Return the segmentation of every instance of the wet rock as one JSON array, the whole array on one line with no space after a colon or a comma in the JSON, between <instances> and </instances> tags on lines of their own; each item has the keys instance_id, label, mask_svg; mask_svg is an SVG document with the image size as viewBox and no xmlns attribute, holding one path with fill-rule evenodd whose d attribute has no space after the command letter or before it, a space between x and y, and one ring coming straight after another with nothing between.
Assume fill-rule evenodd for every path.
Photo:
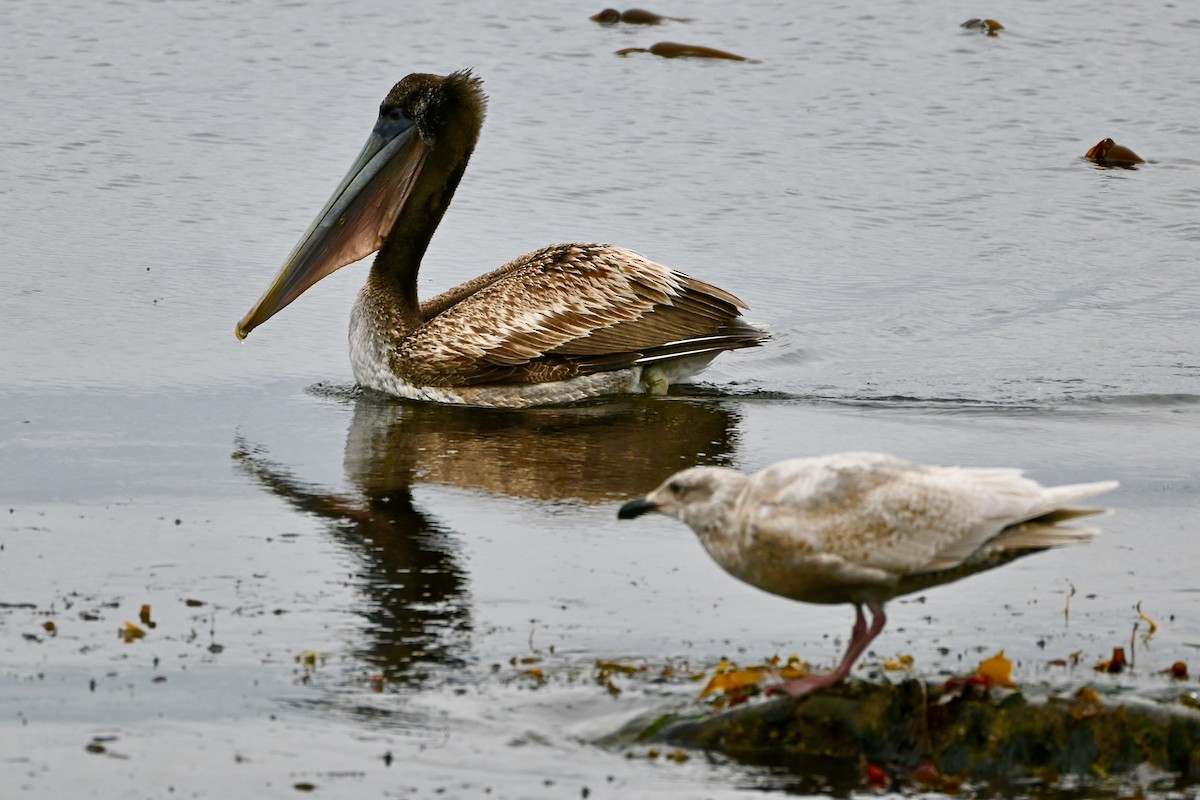
<instances>
[{"instance_id":1,"label":"wet rock","mask_svg":"<svg viewBox=\"0 0 1200 800\"><path fill-rule=\"evenodd\" d=\"M744 706L699 719L660 718L642 730L636 740L718 752L743 763L786 767L803 773L819 762L826 776L839 774L861 784L864 763L881 765L892 775L918 775L932 763L942 776L1005 784L1054 779L1068 774L1082 777L1112 775L1147 767L1177 773L1189 780L1200 780L1200 713L1176 701L1155 701L1126 695L1104 698L1088 687L1068 696L1035 698L1018 691L1003 691L961 682L950 688L928 686L914 679L894 685L855 681L828 689L798 701L784 699Z\"/></svg>"}]
</instances>

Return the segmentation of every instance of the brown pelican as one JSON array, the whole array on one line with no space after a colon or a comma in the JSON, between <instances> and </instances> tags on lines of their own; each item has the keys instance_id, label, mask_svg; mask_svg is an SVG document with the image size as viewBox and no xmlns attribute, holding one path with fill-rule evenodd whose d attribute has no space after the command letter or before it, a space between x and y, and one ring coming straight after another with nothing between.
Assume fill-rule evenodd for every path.
<instances>
[{"instance_id":1,"label":"brown pelican","mask_svg":"<svg viewBox=\"0 0 1200 800\"><path fill-rule=\"evenodd\" d=\"M411 74L395 85L383 102L373 132L354 164L288 258L273 284L235 329L241 339L321 279L341 267L379 251L352 312L349 339L354 378L363 386L402 397L452 403L515 407L564 402L620 392L664 393L668 385L700 372L721 351L758 345L770 335L739 317L744 304L732 294L622 248L600 244L561 244L537 250L422 303L417 298L417 272L431 238L451 200L478 139L486 104L480 80L468 70L445 75Z\"/></svg>"}]
</instances>

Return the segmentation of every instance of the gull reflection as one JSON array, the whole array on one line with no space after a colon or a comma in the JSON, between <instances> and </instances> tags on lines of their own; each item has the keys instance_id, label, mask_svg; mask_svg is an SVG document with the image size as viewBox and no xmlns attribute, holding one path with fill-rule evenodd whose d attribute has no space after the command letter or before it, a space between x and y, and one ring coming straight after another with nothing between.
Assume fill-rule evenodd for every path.
<instances>
[{"instance_id":1,"label":"gull reflection","mask_svg":"<svg viewBox=\"0 0 1200 800\"><path fill-rule=\"evenodd\" d=\"M468 655L471 616L467 574L459 554L458 536L413 498L413 487L425 484L449 485L496 495L548 501L611 502L642 492L676 470L695 464L726 465L736 443L738 416L718 402L673 398L626 398L586 406L511 411L400 402L371 395L356 397L346 443L343 469L354 491L340 494L300 480L291 469L270 459L265 449L238 438L233 455L243 473L297 510L325 519L330 535L362 561L353 578L366 599L361 609L367 634L355 654L394 684L420 684L433 668L458 666Z\"/></svg>"}]
</instances>

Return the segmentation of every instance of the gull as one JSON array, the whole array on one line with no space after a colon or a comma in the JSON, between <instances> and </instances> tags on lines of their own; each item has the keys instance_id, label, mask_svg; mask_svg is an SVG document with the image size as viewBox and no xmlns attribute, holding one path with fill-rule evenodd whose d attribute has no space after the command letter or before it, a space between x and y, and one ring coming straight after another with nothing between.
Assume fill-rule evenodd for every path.
<instances>
[{"instance_id":1,"label":"gull","mask_svg":"<svg viewBox=\"0 0 1200 800\"><path fill-rule=\"evenodd\" d=\"M648 495L624 503L617 516L627 520L652 511L676 517L692 528L711 557L731 575L767 592L802 602L825 604L853 603L856 617L846 654L833 672L788 681L778 687L796 699L843 680L887 622L883 604L895 597L941 585L1047 548L1087 541L1097 532L1093 529L1060 527L1060 522L1101 512L1105 509L1071 508L1072 503L1118 487L1117 480L1045 488L1016 469L927 466L880 453L852 452L780 461L750 476L724 467L693 467L674 474ZM865 605L873 617L868 628L863 611Z\"/></svg>"}]
</instances>

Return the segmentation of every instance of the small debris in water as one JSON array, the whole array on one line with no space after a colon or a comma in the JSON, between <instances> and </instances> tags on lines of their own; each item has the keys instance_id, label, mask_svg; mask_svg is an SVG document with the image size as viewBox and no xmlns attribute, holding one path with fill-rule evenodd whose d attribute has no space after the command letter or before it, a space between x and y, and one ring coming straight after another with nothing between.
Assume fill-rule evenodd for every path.
<instances>
[{"instance_id":1,"label":"small debris in water","mask_svg":"<svg viewBox=\"0 0 1200 800\"><path fill-rule=\"evenodd\" d=\"M649 53L665 58L677 58L681 57L717 59L755 63L762 63L740 55L701 45L694 45L671 42L657 42L649 48L642 48L630 47L615 51L616 55L624 57L634 53Z\"/></svg>"},{"instance_id":2,"label":"small debris in water","mask_svg":"<svg viewBox=\"0 0 1200 800\"><path fill-rule=\"evenodd\" d=\"M961 28L977 30L989 36L997 36L997 31L1004 30L1004 26L996 20L992 19L986 19L972 18L961 24Z\"/></svg>"},{"instance_id":3,"label":"small debris in water","mask_svg":"<svg viewBox=\"0 0 1200 800\"><path fill-rule=\"evenodd\" d=\"M1141 602L1139 601L1135 607L1140 619L1146 622L1148 626L1146 633L1143 636L1143 641L1147 641L1157 631L1158 627L1157 623L1150 617L1141 610Z\"/></svg>"},{"instance_id":4,"label":"small debris in water","mask_svg":"<svg viewBox=\"0 0 1200 800\"><path fill-rule=\"evenodd\" d=\"M770 672L767 666L755 666L739 668L724 658L717 666L713 676L701 691L700 696L705 697L719 691L727 697L752 693Z\"/></svg>"},{"instance_id":5,"label":"small debris in water","mask_svg":"<svg viewBox=\"0 0 1200 800\"><path fill-rule=\"evenodd\" d=\"M1071 710L1072 717L1078 722L1095 716L1103 710L1103 705L1097 692L1089 686L1080 688L1075 694L1075 700Z\"/></svg>"},{"instance_id":6,"label":"small debris in water","mask_svg":"<svg viewBox=\"0 0 1200 800\"><path fill-rule=\"evenodd\" d=\"M777 654L766 660L764 664L745 667L738 667L726 659L722 659L715 668L715 673L702 690L700 696L704 698L718 691L722 694L709 703L716 708L738 706L761 691L760 685L768 678L777 677L785 681L800 679L810 674L810 665L793 653L781 667L782 658ZM775 693L771 686L765 690L768 695ZM701 674L695 678L704 678Z\"/></svg>"},{"instance_id":7,"label":"small debris in water","mask_svg":"<svg viewBox=\"0 0 1200 800\"><path fill-rule=\"evenodd\" d=\"M655 25L663 21L689 22L689 19L664 16L650 11L635 8L626 10L622 12L612 8L606 8L590 17L591 20L602 24L612 24L620 22L630 24Z\"/></svg>"},{"instance_id":8,"label":"small debris in water","mask_svg":"<svg viewBox=\"0 0 1200 800\"><path fill-rule=\"evenodd\" d=\"M197 599L188 598L184 601L186 606L191 607L200 607L205 605L205 602Z\"/></svg>"},{"instance_id":9,"label":"small debris in water","mask_svg":"<svg viewBox=\"0 0 1200 800\"><path fill-rule=\"evenodd\" d=\"M146 631L132 622L126 621L119 632L119 636L128 644L146 637Z\"/></svg>"},{"instance_id":10,"label":"small debris in water","mask_svg":"<svg viewBox=\"0 0 1200 800\"><path fill-rule=\"evenodd\" d=\"M879 790L886 790L891 783L891 779L883 769L878 765L870 762L866 767L864 777L864 782L868 788Z\"/></svg>"},{"instance_id":11,"label":"small debris in water","mask_svg":"<svg viewBox=\"0 0 1200 800\"><path fill-rule=\"evenodd\" d=\"M97 735L85 746L85 750L90 753L101 754L107 753L106 742L116 741L117 737L110 735Z\"/></svg>"},{"instance_id":12,"label":"small debris in water","mask_svg":"<svg viewBox=\"0 0 1200 800\"><path fill-rule=\"evenodd\" d=\"M915 766L909 776L913 781L920 784L924 787L944 794L955 795L959 794L963 782L962 778L956 778L943 775L934 763L926 761Z\"/></svg>"},{"instance_id":13,"label":"small debris in water","mask_svg":"<svg viewBox=\"0 0 1200 800\"><path fill-rule=\"evenodd\" d=\"M615 697L619 696L622 691L611 678L615 675L630 676L647 670L646 666L638 666L610 661L595 661L595 667L594 678L597 683L604 686L609 695Z\"/></svg>"},{"instance_id":14,"label":"small debris in water","mask_svg":"<svg viewBox=\"0 0 1200 800\"><path fill-rule=\"evenodd\" d=\"M1052 666L1060 666L1065 667L1069 666L1072 668L1077 667L1083 656L1082 650L1071 652L1067 659L1054 659L1047 663Z\"/></svg>"},{"instance_id":15,"label":"small debris in water","mask_svg":"<svg viewBox=\"0 0 1200 800\"><path fill-rule=\"evenodd\" d=\"M1139 163L1145 163L1144 159L1139 156L1127 147L1117 144L1110 138L1105 138L1088 150L1083 158L1094 162L1101 166L1114 166L1130 168Z\"/></svg>"},{"instance_id":16,"label":"small debris in water","mask_svg":"<svg viewBox=\"0 0 1200 800\"><path fill-rule=\"evenodd\" d=\"M1124 647L1114 647L1111 659L1104 661L1097 662L1094 666L1095 671L1104 672L1111 674L1121 673L1127 664Z\"/></svg>"},{"instance_id":17,"label":"small debris in water","mask_svg":"<svg viewBox=\"0 0 1200 800\"><path fill-rule=\"evenodd\" d=\"M985 684L1009 688L1016 688L1011 679L1013 662L1006 657L1003 649L994 656L981 662L977 668L975 675L983 679Z\"/></svg>"}]
</instances>

